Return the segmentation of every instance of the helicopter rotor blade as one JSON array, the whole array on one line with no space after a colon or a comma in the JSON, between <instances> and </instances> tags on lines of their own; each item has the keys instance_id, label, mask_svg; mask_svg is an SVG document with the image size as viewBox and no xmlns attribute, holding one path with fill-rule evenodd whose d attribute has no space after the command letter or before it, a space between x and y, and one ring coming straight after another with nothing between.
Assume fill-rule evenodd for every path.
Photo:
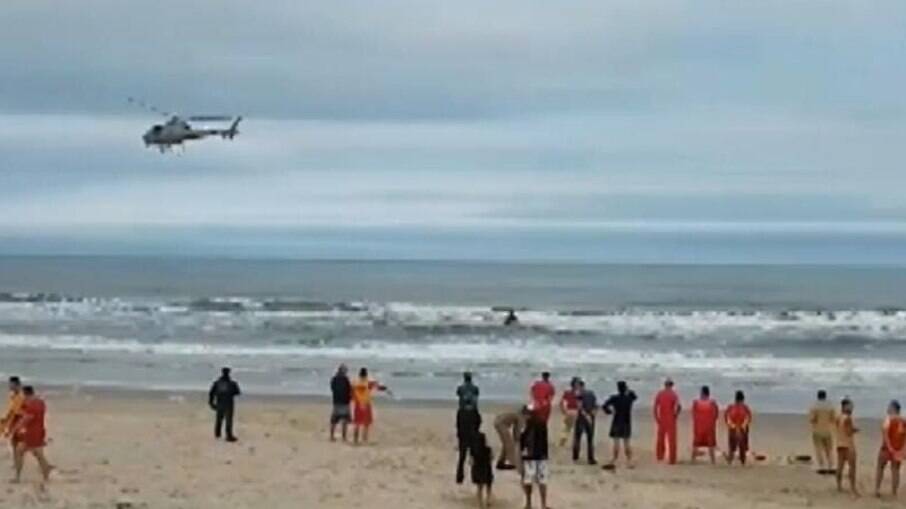
<instances>
[{"instance_id":1,"label":"helicopter rotor blade","mask_svg":"<svg viewBox=\"0 0 906 509\"><path fill-rule=\"evenodd\" d=\"M146 110L160 115L165 117L169 117L175 115L172 113L161 110L153 105L148 104L141 100L132 97L128 97L128 102L137 105L137 106Z\"/></svg>"},{"instance_id":2,"label":"helicopter rotor blade","mask_svg":"<svg viewBox=\"0 0 906 509\"><path fill-rule=\"evenodd\" d=\"M188 120L193 121L197 121L201 122L208 121L230 121L235 117L224 115L196 115L188 117Z\"/></svg>"}]
</instances>

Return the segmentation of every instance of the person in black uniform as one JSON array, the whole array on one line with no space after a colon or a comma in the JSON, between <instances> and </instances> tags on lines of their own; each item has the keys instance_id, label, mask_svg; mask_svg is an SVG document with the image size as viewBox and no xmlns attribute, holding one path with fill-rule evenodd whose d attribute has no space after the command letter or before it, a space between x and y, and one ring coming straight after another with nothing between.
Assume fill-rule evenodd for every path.
<instances>
[{"instance_id":1,"label":"person in black uniform","mask_svg":"<svg viewBox=\"0 0 906 509\"><path fill-rule=\"evenodd\" d=\"M229 377L231 371L229 367L223 367L221 371L221 375L218 379L214 381L209 392L209 406L216 412L215 425L215 438L219 439L221 436L221 432L225 424L226 442L236 442L237 440L233 432L233 421L235 405L235 398L241 394L238 383Z\"/></svg>"},{"instance_id":2,"label":"person in black uniform","mask_svg":"<svg viewBox=\"0 0 906 509\"><path fill-rule=\"evenodd\" d=\"M463 372L463 383L458 387L456 392L459 400L459 405L456 416L456 425L459 453L456 472L456 483L461 485L464 481L465 475L464 469L467 456L481 427L482 419L478 409L479 388L473 382L472 374L468 372Z\"/></svg>"},{"instance_id":3,"label":"person in black uniform","mask_svg":"<svg viewBox=\"0 0 906 509\"><path fill-rule=\"evenodd\" d=\"M611 462L603 467L612 469L619 457L620 447L622 443L628 466L632 468L632 451L631 447L632 425L632 407L637 398L636 394L630 389L625 381L618 381L617 386L617 394L611 395L603 405L603 411L609 415L613 415L610 432L610 436L613 441L613 453Z\"/></svg>"}]
</instances>

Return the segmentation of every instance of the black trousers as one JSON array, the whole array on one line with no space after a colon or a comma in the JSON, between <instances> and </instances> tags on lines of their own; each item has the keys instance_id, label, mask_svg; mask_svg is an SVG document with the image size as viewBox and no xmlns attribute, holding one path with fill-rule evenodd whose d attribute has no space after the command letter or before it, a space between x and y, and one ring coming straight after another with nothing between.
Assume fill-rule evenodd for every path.
<instances>
[{"instance_id":1,"label":"black trousers","mask_svg":"<svg viewBox=\"0 0 906 509\"><path fill-rule=\"evenodd\" d=\"M221 438L221 432L225 425L226 438L234 438L233 427L234 405L230 404L231 405L219 405L216 407L215 430L215 438Z\"/></svg>"},{"instance_id":2,"label":"black trousers","mask_svg":"<svg viewBox=\"0 0 906 509\"><path fill-rule=\"evenodd\" d=\"M467 410L461 409L457 412L456 422L459 452L458 457L456 473L456 483L462 483L465 476L465 461L474 444L476 435L480 432L481 417L477 410L471 409Z\"/></svg>"},{"instance_id":3,"label":"black trousers","mask_svg":"<svg viewBox=\"0 0 906 509\"><path fill-rule=\"evenodd\" d=\"M587 456L589 462L595 462L595 447L594 443L595 425L595 419L586 417L580 413L577 419L574 427L573 442L573 460L578 462L581 446L582 436L586 434L587 444Z\"/></svg>"}]
</instances>

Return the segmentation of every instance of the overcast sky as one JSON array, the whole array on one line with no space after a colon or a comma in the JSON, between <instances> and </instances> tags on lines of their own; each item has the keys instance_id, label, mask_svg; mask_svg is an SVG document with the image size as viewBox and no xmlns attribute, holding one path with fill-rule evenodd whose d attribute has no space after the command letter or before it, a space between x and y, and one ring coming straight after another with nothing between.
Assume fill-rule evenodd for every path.
<instances>
[{"instance_id":1,"label":"overcast sky","mask_svg":"<svg viewBox=\"0 0 906 509\"><path fill-rule=\"evenodd\" d=\"M0 228L1 252L105 250L219 252L227 245L244 254L303 256L404 256L406 252L355 247L362 238L393 245L399 232L450 233L443 242L417 247L429 257L532 257L533 244L517 234L559 233L593 243L596 235L712 233L906 236L906 148L906 3L899 1L530 1L224 1L32 0L0 4ZM243 113L242 134L231 143L213 139L191 144L184 155L160 155L143 147L139 136L157 118L126 103L130 95L179 113ZM492 253L480 247L483 236L506 231L514 240ZM310 232L333 236L337 248L324 250ZM564 247L550 257L584 258ZM412 234L407 247L431 239Z\"/></svg>"}]
</instances>

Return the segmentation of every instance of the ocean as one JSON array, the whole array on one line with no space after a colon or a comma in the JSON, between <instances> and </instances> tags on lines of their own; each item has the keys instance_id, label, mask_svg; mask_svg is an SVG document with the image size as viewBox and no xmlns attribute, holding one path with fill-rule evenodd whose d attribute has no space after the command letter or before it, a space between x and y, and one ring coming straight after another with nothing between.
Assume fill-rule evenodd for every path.
<instances>
[{"instance_id":1,"label":"ocean","mask_svg":"<svg viewBox=\"0 0 906 509\"><path fill-rule=\"evenodd\" d=\"M625 379L646 399L667 375L673 377L686 401L705 383L724 401L741 388L756 410L801 411L822 387L835 398L850 395L867 412L881 413L888 398L902 398L906 367L906 269L891 266L665 265L407 261L301 261L152 257L0 257L0 375L20 374L33 383L163 390L206 389L221 365L230 365L248 394L326 395L330 376L341 361L355 369L366 365L402 399L451 399L462 370L474 370L485 400L522 400L537 373L549 369L560 384L579 375L602 396L612 391L616 380ZM504 327L505 308L517 309L519 325Z\"/></svg>"}]
</instances>

